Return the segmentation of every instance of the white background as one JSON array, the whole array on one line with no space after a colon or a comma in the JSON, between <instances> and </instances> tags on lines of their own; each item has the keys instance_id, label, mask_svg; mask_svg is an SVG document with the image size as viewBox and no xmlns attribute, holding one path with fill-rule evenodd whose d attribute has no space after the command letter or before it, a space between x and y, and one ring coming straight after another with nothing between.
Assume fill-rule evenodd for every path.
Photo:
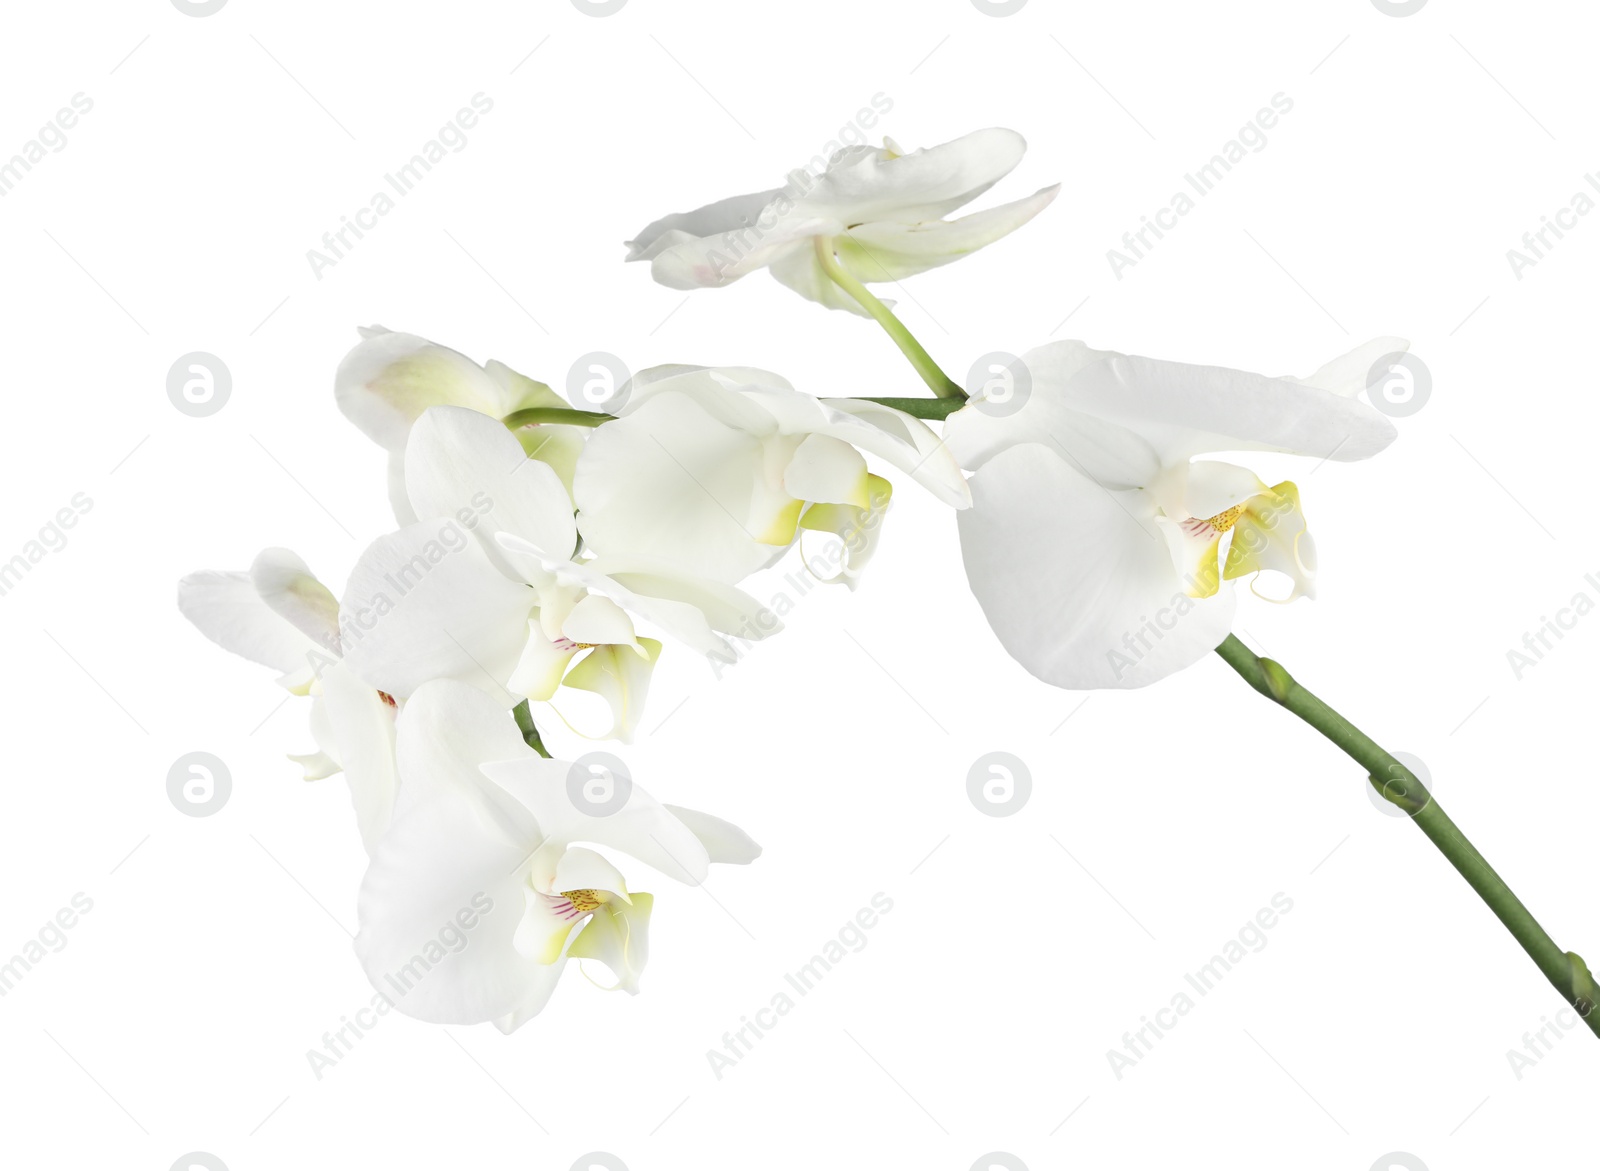
<instances>
[{"instance_id":1,"label":"white background","mask_svg":"<svg viewBox=\"0 0 1600 1171\"><path fill-rule=\"evenodd\" d=\"M1316 603L1240 605L1240 632L1390 746L1425 760L1441 800L1561 943L1600 961L1592 857L1596 616L1517 680L1505 654L1600 571L1593 535L1593 275L1600 219L1591 216L1518 281L1505 256L1597 168L1590 7L1445 2L1396 19L1361 1L1028 6L998 19L964 1L786 6L637 0L601 19L567 3L232 3L205 19L140 2L11 6L6 18L0 157L10 156L79 91L94 108L0 203L6 357L3 560L81 491L94 507L0 604L5 651L6 815L0 823L0 954L20 949L79 891L94 908L0 1003L0 1125L7 1166L167 1168L186 1151L209 1151L230 1168L551 1167L603 1150L632 1168L970 1167L984 1152L1007 1151L1028 1168L1205 1166L1366 1170L1395 1150L1434 1171L1586 1162L1600 1046L1579 1030L1517 1078L1506 1055L1562 1001L1414 827L1373 807L1358 769L1211 659L1144 692L1081 695L1040 685L1002 654L965 586L951 515L902 476L883 548L860 592L817 591L720 683L694 656L668 649L629 765L655 794L740 821L767 847L754 867L718 871L705 892L661 884L643 995L606 996L570 971L548 1012L513 1036L388 1017L318 1081L305 1054L371 996L348 940L363 860L341 779L305 784L283 754L309 748L302 704L186 626L173 605L175 579L194 568L243 568L262 545L290 545L335 585L389 520L378 451L334 410L331 374L362 323L409 330L560 385L576 356L769 366L815 394L921 394L904 361L870 323L805 303L763 275L689 298L620 263L621 241L657 215L781 182L880 92L894 102L884 130L910 148L993 124L1020 129L1031 152L987 203L1063 182L1056 204L1015 238L887 293L946 369L1065 336L1128 352L1301 375L1372 335L1407 335L1434 375L1433 398L1370 465L1250 461L1300 483L1324 564ZM1116 279L1104 255L1280 91L1295 109L1145 260ZM479 91L494 109L378 228L318 280L305 255ZM720 1081L705 1057L879 891L895 903L867 940ZM1279 891L1294 901L1268 940L1119 1080L1105 1057ZM168 766L198 749L229 764L233 798L209 818L181 816L165 794ZM224 358L233 397L211 418L187 418L165 396L168 366L195 349ZM1015 816L985 817L965 795L968 766L995 749L1027 762L1033 797ZM794 559L751 592L776 596Z\"/></svg>"}]
</instances>

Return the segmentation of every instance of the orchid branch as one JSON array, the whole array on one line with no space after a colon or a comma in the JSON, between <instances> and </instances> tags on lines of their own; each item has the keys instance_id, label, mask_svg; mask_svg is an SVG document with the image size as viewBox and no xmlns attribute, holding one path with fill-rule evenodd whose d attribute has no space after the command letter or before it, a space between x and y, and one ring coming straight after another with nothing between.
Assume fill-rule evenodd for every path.
<instances>
[{"instance_id":1,"label":"orchid branch","mask_svg":"<svg viewBox=\"0 0 1600 1171\"><path fill-rule=\"evenodd\" d=\"M953 397L944 398L869 397L859 400L875 403L896 409L918 418L942 420L967 405L965 398L958 399Z\"/></svg>"},{"instance_id":2,"label":"orchid branch","mask_svg":"<svg viewBox=\"0 0 1600 1171\"><path fill-rule=\"evenodd\" d=\"M926 383L938 398L953 400L958 407L967 397L961 387L948 377L924 348L886 305L874 295L837 259L831 237L817 236L814 241L815 252L820 266L829 277L875 319L896 343Z\"/></svg>"},{"instance_id":3,"label":"orchid branch","mask_svg":"<svg viewBox=\"0 0 1600 1171\"><path fill-rule=\"evenodd\" d=\"M1404 810L1469 884L1563 997L1571 1004L1593 1032L1600 1037L1600 1014L1595 1014L1596 992L1594 980L1583 960L1575 953L1562 951L1515 894L1410 771L1383 748L1296 681L1275 661L1257 656L1232 634L1215 651L1254 689L1302 719L1367 770L1370 781L1383 797Z\"/></svg>"},{"instance_id":4,"label":"orchid branch","mask_svg":"<svg viewBox=\"0 0 1600 1171\"><path fill-rule=\"evenodd\" d=\"M505 426L513 430L526 425L539 424L563 424L587 427L596 427L616 417L607 413L560 407L534 407L516 411L506 416L502 421Z\"/></svg>"}]
</instances>

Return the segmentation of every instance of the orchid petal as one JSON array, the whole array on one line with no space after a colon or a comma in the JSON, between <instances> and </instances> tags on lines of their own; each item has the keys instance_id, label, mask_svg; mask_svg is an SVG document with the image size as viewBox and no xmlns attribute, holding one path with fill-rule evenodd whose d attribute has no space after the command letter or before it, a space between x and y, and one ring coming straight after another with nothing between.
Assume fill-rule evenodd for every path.
<instances>
[{"instance_id":1,"label":"orchid petal","mask_svg":"<svg viewBox=\"0 0 1600 1171\"><path fill-rule=\"evenodd\" d=\"M451 522L423 521L378 539L364 552L351 575L340 609L345 660L366 683L404 699L430 679L456 679L481 688L509 706L514 701L504 689L527 638L527 621L536 597L526 586L510 581L489 562L486 552Z\"/></svg>"},{"instance_id":2,"label":"orchid petal","mask_svg":"<svg viewBox=\"0 0 1600 1171\"><path fill-rule=\"evenodd\" d=\"M653 895L641 892L628 903L604 903L598 908L570 946L569 955L574 958L590 958L605 964L617 979L617 988L635 995L639 990L639 980L648 958L648 925L653 906Z\"/></svg>"},{"instance_id":3,"label":"orchid petal","mask_svg":"<svg viewBox=\"0 0 1600 1171\"><path fill-rule=\"evenodd\" d=\"M496 419L464 408L443 406L428 409L414 425L406 448L407 484L413 506L423 520L473 517L470 524L480 532L511 531L554 555L568 556L577 541L572 502L553 467L527 458L518 440ZM491 558L499 551L489 542Z\"/></svg>"},{"instance_id":4,"label":"orchid petal","mask_svg":"<svg viewBox=\"0 0 1600 1171\"><path fill-rule=\"evenodd\" d=\"M1152 442L1130 427L1100 419L1074 407L1066 391L1074 379L1106 355L1075 342L1040 347L1020 359L1031 383L1017 410L999 414L984 402L972 401L946 418L943 438L961 467L976 471L998 452L1021 443L1045 443L1083 475L1113 491L1150 485L1163 469L1162 459Z\"/></svg>"},{"instance_id":5,"label":"orchid petal","mask_svg":"<svg viewBox=\"0 0 1600 1171\"><path fill-rule=\"evenodd\" d=\"M321 675L322 695L339 761L350 791L359 833L369 854L389 826L398 797L399 779L396 752L396 709L373 688L357 678L344 663L327 667Z\"/></svg>"},{"instance_id":6,"label":"orchid petal","mask_svg":"<svg viewBox=\"0 0 1600 1171\"><path fill-rule=\"evenodd\" d=\"M1077 342L1059 342L1031 352L1023 358L1033 375L1034 389L1029 404L1045 393L1073 410L1131 430L1148 440L1166 465L1210 451L1271 450L1342 461L1367 459L1387 446L1397 434L1391 421L1366 404L1305 383L1232 370L1089 350ZM1064 382L1046 378L1044 388L1039 374L1064 360L1077 368Z\"/></svg>"},{"instance_id":7,"label":"orchid petal","mask_svg":"<svg viewBox=\"0 0 1600 1171\"><path fill-rule=\"evenodd\" d=\"M625 245L629 248L626 261L650 260L669 248L687 239L705 238L741 230L756 222L758 216L783 193L780 188L726 198L688 212L670 214L644 227Z\"/></svg>"},{"instance_id":8,"label":"orchid petal","mask_svg":"<svg viewBox=\"0 0 1600 1171\"><path fill-rule=\"evenodd\" d=\"M617 421L606 424L588 443L575 478L579 530L596 553L647 557L672 563L688 573L733 583L768 564L777 554L760 540L793 501L767 478L762 442L756 435L717 423L700 404L682 393L659 393Z\"/></svg>"},{"instance_id":9,"label":"orchid petal","mask_svg":"<svg viewBox=\"0 0 1600 1171\"><path fill-rule=\"evenodd\" d=\"M1315 387L1346 397L1353 397L1367 386L1367 380L1373 366L1379 359L1391 354L1407 352L1410 342L1396 337L1378 337L1329 362L1308 377L1287 379L1308 386Z\"/></svg>"},{"instance_id":10,"label":"orchid petal","mask_svg":"<svg viewBox=\"0 0 1600 1171\"><path fill-rule=\"evenodd\" d=\"M768 607L737 587L716 581L687 577L672 567L646 559L598 556L587 567L627 592L625 603L669 633L704 653L720 657L729 650L725 641L713 638L708 631L718 631L746 641L756 641L782 630L782 623Z\"/></svg>"},{"instance_id":11,"label":"orchid petal","mask_svg":"<svg viewBox=\"0 0 1600 1171\"><path fill-rule=\"evenodd\" d=\"M731 823L707 813L667 804L665 809L690 829L706 849L711 862L743 865L754 861L762 852L762 848L743 830Z\"/></svg>"},{"instance_id":12,"label":"orchid petal","mask_svg":"<svg viewBox=\"0 0 1600 1171\"><path fill-rule=\"evenodd\" d=\"M1315 597L1316 552L1301 506L1298 489L1292 482L1285 481L1252 498L1235 524L1223 572L1227 580L1263 571L1282 573L1289 578L1291 587L1287 597L1264 599L1285 604L1301 596Z\"/></svg>"},{"instance_id":13,"label":"orchid petal","mask_svg":"<svg viewBox=\"0 0 1600 1171\"><path fill-rule=\"evenodd\" d=\"M252 584L266 605L296 629L325 647L334 648L338 643L338 602L333 593L314 576L304 561L288 549L272 548L259 553L249 571Z\"/></svg>"},{"instance_id":14,"label":"orchid petal","mask_svg":"<svg viewBox=\"0 0 1600 1171\"><path fill-rule=\"evenodd\" d=\"M1179 507L1166 507L1169 514L1205 518L1213 517L1266 490L1266 485L1251 470L1221 461L1195 461L1176 468L1183 480L1181 497L1175 502Z\"/></svg>"},{"instance_id":15,"label":"orchid petal","mask_svg":"<svg viewBox=\"0 0 1600 1171\"><path fill-rule=\"evenodd\" d=\"M613 721L610 730L592 739L618 739L631 744L645 705L652 671L663 645L655 639L641 638L633 645L598 645L569 672L563 682L568 687L592 692L602 697L611 709Z\"/></svg>"},{"instance_id":16,"label":"orchid petal","mask_svg":"<svg viewBox=\"0 0 1600 1171\"><path fill-rule=\"evenodd\" d=\"M1027 149L1022 134L1003 128L987 128L936 146L905 152L861 146L837 152L823 175L804 194L801 207L829 213L849 224L881 220L912 223L938 219L980 196L1017 166Z\"/></svg>"},{"instance_id":17,"label":"orchid petal","mask_svg":"<svg viewBox=\"0 0 1600 1171\"><path fill-rule=\"evenodd\" d=\"M871 315L865 307L842 288L822 266L813 246L792 249L769 264L769 271L775 280L805 298L829 309L848 312L857 316L870 319ZM824 234L837 241L839 237L838 231ZM893 308L894 302L887 299L881 299L886 307Z\"/></svg>"},{"instance_id":18,"label":"orchid petal","mask_svg":"<svg viewBox=\"0 0 1600 1171\"><path fill-rule=\"evenodd\" d=\"M949 221L937 219L919 223L884 220L871 221L852 227L833 241L840 261L862 282L895 282L957 260L1016 231L1047 207L1059 191L1059 185L1043 189L1029 197Z\"/></svg>"},{"instance_id":19,"label":"orchid petal","mask_svg":"<svg viewBox=\"0 0 1600 1171\"><path fill-rule=\"evenodd\" d=\"M838 538L838 573L825 577L816 570L811 558L805 558L807 567L826 584L842 582L852 591L858 587L862 573L875 553L892 493L890 482L876 476L871 476L868 490L871 503L865 509L846 504L816 504L807 509L800 521L801 528L830 533Z\"/></svg>"},{"instance_id":20,"label":"orchid petal","mask_svg":"<svg viewBox=\"0 0 1600 1171\"><path fill-rule=\"evenodd\" d=\"M336 374L335 393L340 410L372 439L390 451L403 450L411 424L431 406L451 404L500 418L526 406L565 404L547 386L519 376L510 378L492 373L462 354L413 335L380 329L365 331L363 338L343 359Z\"/></svg>"},{"instance_id":21,"label":"orchid petal","mask_svg":"<svg viewBox=\"0 0 1600 1171\"><path fill-rule=\"evenodd\" d=\"M549 841L583 841L621 851L682 882L694 885L705 880L710 858L705 848L691 830L636 784L630 784L626 802L617 810L600 816L578 807L569 794L569 782L575 765L559 761L520 758L484 763L481 771L517 800L537 822Z\"/></svg>"},{"instance_id":22,"label":"orchid petal","mask_svg":"<svg viewBox=\"0 0 1600 1171\"><path fill-rule=\"evenodd\" d=\"M1194 662L1212 650L1228 634L1235 606L1231 589L1205 600L1192 600L1154 523L1155 505L1140 491L1108 491L1074 470L1050 448L1026 443L993 456L973 478L974 506L957 517L970 586L1002 644L1015 660L1042 680L1064 688L1126 688L1146 685Z\"/></svg>"},{"instance_id":23,"label":"orchid petal","mask_svg":"<svg viewBox=\"0 0 1600 1171\"><path fill-rule=\"evenodd\" d=\"M405 1014L437 1023L473 1023L512 1015L548 997L546 966L513 946L530 900L539 898L526 883L524 865L538 828L519 806L520 824L497 811L484 795L489 787L472 763L483 754L533 756L502 711L484 696L460 684L438 682L419 689L399 721L397 751L405 799L387 832L376 842L358 901L360 925L355 948L372 983Z\"/></svg>"},{"instance_id":24,"label":"orchid petal","mask_svg":"<svg viewBox=\"0 0 1600 1171\"><path fill-rule=\"evenodd\" d=\"M820 400L831 413L827 423L815 429L817 433L843 440L868 453L887 460L911 476L943 503L958 509L970 507L971 495L960 464L946 443L921 420L896 409L864 400L835 398Z\"/></svg>"},{"instance_id":25,"label":"orchid petal","mask_svg":"<svg viewBox=\"0 0 1600 1171\"><path fill-rule=\"evenodd\" d=\"M178 603L180 611L203 635L226 650L279 672L278 684L297 694L307 694L315 675L315 663L332 660L337 650L319 645L275 611L264 601L246 572L201 571L186 576L179 582Z\"/></svg>"},{"instance_id":26,"label":"orchid petal","mask_svg":"<svg viewBox=\"0 0 1600 1171\"><path fill-rule=\"evenodd\" d=\"M864 509L868 503L868 475L866 461L854 447L841 440L814 433L807 436L796 449L783 473L783 490L798 501L850 505Z\"/></svg>"},{"instance_id":27,"label":"orchid petal","mask_svg":"<svg viewBox=\"0 0 1600 1171\"><path fill-rule=\"evenodd\" d=\"M583 847L573 846L564 850L556 866L552 879L552 889L562 892L581 889L599 890L617 895L625 902L629 899L626 882L621 872L601 854Z\"/></svg>"},{"instance_id":28,"label":"orchid petal","mask_svg":"<svg viewBox=\"0 0 1600 1171\"><path fill-rule=\"evenodd\" d=\"M562 622L562 634L576 643L593 645L618 644L632 648L636 645L634 627L626 611L614 601L602 595L590 594L579 600Z\"/></svg>"},{"instance_id":29,"label":"orchid petal","mask_svg":"<svg viewBox=\"0 0 1600 1171\"><path fill-rule=\"evenodd\" d=\"M539 621L537 618L529 620L528 636L518 661L507 682L507 689L513 694L541 702L550 699L559 687L568 665L577 652L576 647L570 646L564 648L547 637Z\"/></svg>"},{"instance_id":30,"label":"orchid petal","mask_svg":"<svg viewBox=\"0 0 1600 1171\"><path fill-rule=\"evenodd\" d=\"M811 237L841 232L845 224L830 216L806 216L791 214L769 216L775 226L767 232L756 228L736 228L702 239L678 233L668 233L658 241L659 248L651 262L651 277L666 287L685 290L725 286L745 275L778 262L790 254L809 250Z\"/></svg>"}]
</instances>

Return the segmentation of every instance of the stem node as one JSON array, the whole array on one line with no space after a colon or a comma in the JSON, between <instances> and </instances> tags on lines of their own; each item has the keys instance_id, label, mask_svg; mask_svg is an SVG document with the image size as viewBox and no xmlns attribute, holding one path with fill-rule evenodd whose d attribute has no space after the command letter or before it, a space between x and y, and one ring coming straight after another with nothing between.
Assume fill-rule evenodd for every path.
<instances>
[{"instance_id":1,"label":"stem node","mask_svg":"<svg viewBox=\"0 0 1600 1171\"><path fill-rule=\"evenodd\" d=\"M1600 1014L1592 1013L1598 996L1594 979L1581 957L1561 949L1483 856L1476 849L1412 772L1353 724L1296 681L1278 663L1257 656L1232 634L1215 651L1253 688L1297 716L1363 767L1373 785L1384 798L1405 811L1509 932L1549 982L1577 1010L1590 1030L1600 1037Z\"/></svg>"},{"instance_id":2,"label":"stem node","mask_svg":"<svg viewBox=\"0 0 1600 1171\"><path fill-rule=\"evenodd\" d=\"M1295 682L1286 669L1274 660L1262 658L1260 662L1263 675L1271 695L1280 705L1285 704Z\"/></svg>"}]
</instances>

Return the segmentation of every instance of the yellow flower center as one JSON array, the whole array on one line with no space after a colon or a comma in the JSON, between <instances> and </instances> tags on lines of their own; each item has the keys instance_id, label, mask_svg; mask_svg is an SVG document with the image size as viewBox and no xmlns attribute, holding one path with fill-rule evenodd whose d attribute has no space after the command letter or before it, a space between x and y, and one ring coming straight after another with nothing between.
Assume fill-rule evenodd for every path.
<instances>
[{"instance_id":1,"label":"yellow flower center","mask_svg":"<svg viewBox=\"0 0 1600 1171\"><path fill-rule=\"evenodd\" d=\"M574 909L580 913L587 913L595 910L608 899L609 895L591 888L580 889L561 892L561 896L569 901Z\"/></svg>"},{"instance_id":2,"label":"yellow flower center","mask_svg":"<svg viewBox=\"0 0 1600 1171\"><path fill-rule=\"evenodd\" d=\"M1231 530L1245 510L1245 506L1241 504L1232 507L1208 519L1204 523L1209 526L1218 533L1225 533Z\"/></svg>"}]
</instances>

